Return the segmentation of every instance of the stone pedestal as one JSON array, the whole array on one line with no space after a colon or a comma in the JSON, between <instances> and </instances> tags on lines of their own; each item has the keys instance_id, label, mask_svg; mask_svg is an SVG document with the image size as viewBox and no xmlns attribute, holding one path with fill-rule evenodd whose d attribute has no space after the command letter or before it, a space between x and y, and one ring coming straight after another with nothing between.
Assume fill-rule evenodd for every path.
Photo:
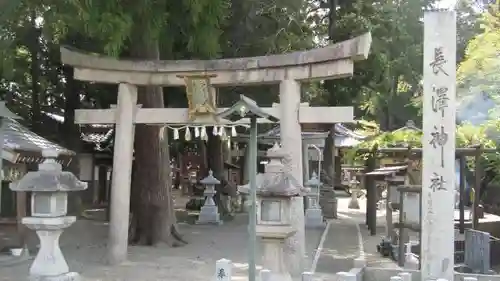
<instances>
[{"instance_id":1,"label":"stone pedestal","mask_svg":"<svg viewBox=\"0 0 500 281\"><path fill-rule=\"evenodd\" d=\"M359 202L357 197L358 195L358 190L350 190L352 191L351 196L351 198L349 202L348 207L350 209L360 209L360 207Z\"/></svg>"},{"instance_id":2,"label":"stone pedestal","mask_svg":"<svg viewBox=\"0 0 500 281\"><path fill-rule=\"evenodd\" d=\"M323 218L321 208L319 207L320 187L322 185L316 173L313 171L312 177L306 182L306 186L310 188L308 195L308 207L305 214L305 223L306 227L319 227L323 226Z\"/></svg>"},{"instance_id":3,"label":"stone pedestal","mask_svg":"<svg viewBox=\"0 0 500 281\"><path fill-rule=\"evenodd\" d=\"M220 215L219 215L217 206L213 199L214 194L215 196L215 191L213 191L209 189L208 189L204 191L204 196L206 196L204 206L201 207L200 213L197 221L195 222L198 224L221 224L222 222L220 219Z\"/></svg>"},{"instance_id":4,"label":"stone pedestal","mask_svg":"<svg viewBox=\"0 0 500 281\"><path fill-rule=\"evenodd\" d=\"M198 224L222 224L222 221L220 220L220 216L218 212L218 208L213 199L213 197L216 193L215 189L215 185L221 183L217 179L213 177L213 172L209 170L209 176L202 180L200 182L206 186L204 192L204 196L206 197L204 205L201 208L199 216L196 222Z\"/></svg>"},{"instance_id":5,"label":"stone pedestal","mask_svg":"<svg viewBox=\"0 0 500 281\"><path fill-rule=\"evenodd\" d=\"M309 208L306 210L305 215L305 223L306 227L310 228L321 227L325 225L324 222L321 207L320 209L319 204L317 198L317 194L310 194L309 199Z\"/></svg>"},{"instance_id":6,"label":"stone pedestal","mask_svg":"<svg viewBox=\"0 0 500 281\"><path fill-rule=\"evenodd\" d=\"M266 268L270 270L270 276L269 280L274 281L292 281L292 278L285 262L285 257L284 248L286 239L295 233L295 230L290 226L257 226L257 235L261 238L262 248L262 263Z\"/></svg>"},{"instance_id":7,"label":"stone pedestal","mask_svg":"<svg viewBox=\"0 0 500 281\"><path fill-rule=\"evenodd\" d=\"M321 210L322 208L322 213L325 218L332 218L336 219L338 217L337 214L337 201L336 197L335 192L332 187L327 187L325 188L321 188L320 191L320 199L319 203Z\"/></svg>"},{"instance_id":8,"label":"stone pedestal","mask_svg":"<svg viewBox=\"0 0 500 281\"><path fill-rule=\"evenodd\" d=\"M331 199L325 200L325 201L322 208L323 214L325 218L331 218L336 219L338 218L337 207L337 203L338 203L336 198Z\"/></svg>"},{"instance_id":9,"label":"stone pedestal","mask_svg":"<svg viewBox=\"0 0 500 281\"><path fill-rule=\"evenodd\" d=\"M43 218L37 217L26 217L22 219L22 223L30 229L35 230L40 240L40 248L37 255L30 268L29 275L29 281L63 281L81 280L79 274L75 272L69 272L69 268L59 246L59 238L65 228L69 227L71 225L76 221L76 217L72 216L66 216L64 217Z\"/></svg>"},{"instance_id":10,"label":"stone pedestal","mask_svg":"<svg viewBox=\"0 0 500 281\"><path fill-rule=\"evenodd\" d=\"M325 225L323 219L322 210L316 206L317 207L313 207L306 210L305 217L306 227L311 228L319 227L323 227Z\"/></svg>"}]
</instances>

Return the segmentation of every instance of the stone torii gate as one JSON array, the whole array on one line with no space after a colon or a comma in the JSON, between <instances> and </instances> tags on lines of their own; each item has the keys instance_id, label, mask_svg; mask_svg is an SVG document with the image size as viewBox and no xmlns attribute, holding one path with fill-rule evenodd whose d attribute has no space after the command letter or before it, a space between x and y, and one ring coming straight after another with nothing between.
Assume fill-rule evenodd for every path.
<instances>
[{"instance_id":1,"label":"stone torii gate","mask_svg":"<svg viewBox=\"0 0 500 281\"><path fill-rule=\"evenodd\" d=\"M74 78L83 81L119 84L118 96L116 109L76 110L75 122L79 124L116 124L116 129L113 162L120 165L113 169L111 217L108 247L110 263L115 264L125 261L127 254L127 234L128 226L134 128L134 124L189 124L189 109L177 108L137 108L137 86L153 85L162 86L180 86L186 83L184 76L210 77L210 84L219 87L232 85L279 84L280 97L280 106L262 109L269 114L280 118L281 142L284 150L290 157L290 168L298 182L303 182L302 162L301 123L353 122L353 107L315 107L301 106L301 83L313 80L346 78L353 75L354 61L366 59L371 45L371 34L367 33L358 37L322 48L277 55L231 59L207 60L151 61L119 60L109 57L90 54L64 47L60 49L63 64L74 66ZM293 226L297 228L297 233L287 241L287 254L295 274L302 273L305 253L303 200L297 197L294 202ZM225 110L220 108L217 112Z\"/></svg>"}]
</instances>

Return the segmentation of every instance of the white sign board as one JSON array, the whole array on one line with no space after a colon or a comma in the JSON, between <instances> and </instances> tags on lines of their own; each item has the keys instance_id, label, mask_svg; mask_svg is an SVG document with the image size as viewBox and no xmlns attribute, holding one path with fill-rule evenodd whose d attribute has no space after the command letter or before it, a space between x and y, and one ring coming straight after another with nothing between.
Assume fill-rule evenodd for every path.
<instances>
[{"instance_id":1,"label":"white sign board","mask_svg":"<svg viewBox=\"0 0 500 281\"><path fill-rule=\"evenodd\" d=\"M405 192L404 195L403 204L404 222L406 223L415 224L419 224L420 222L420 194L416 193Z\"/></svg>"},{"instance_id":2,"label":"white sign board","mask_svg":"<svg viewBox=\"0 0 500 281\"><path fill-rule=\"evenodd\" d=\"M422 185L422 230L421 281L427 281L442 278L452 281L454 276L454 242L452 238L454 234L455 168L455 117L456 113L455 96L456 72L456 16L454 11L431 11L424 14L424 40L423 83L424 87L423 110L423 162Z\"/></svg>"}]
</instances>

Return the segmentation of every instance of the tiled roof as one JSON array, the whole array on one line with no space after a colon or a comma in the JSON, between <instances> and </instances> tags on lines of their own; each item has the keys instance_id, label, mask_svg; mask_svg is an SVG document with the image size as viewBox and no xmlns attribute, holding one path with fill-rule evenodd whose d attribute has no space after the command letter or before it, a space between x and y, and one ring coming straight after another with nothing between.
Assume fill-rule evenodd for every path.
<instances>
[{"instance_id":1,"label":"tiled roof","mask_svg":"<svg viewBox=\"0 0 500 281\"><path fill-rule=\"evenodd\" d=\"M109 140L110 137L112 137L114 130L115 129L110 129L106 132L100 133L96 132L86 133L82 133L81 137L83 141L89 142L92 143L100 143Z\"/></svg>"},{"instance_id":2,"label":"tiled roof","mask_svg":"<svg viewBox=\"0 0 500 281\"><path fill-rule=\"evenodd\" d=\"M361 135L347 128L343 125L339 123L335 123L335 147L352 147L357 145L365 139L366 139L366 136ZM280 138L280 126L277 126L263 134L259 135L259 138ZM328 132L302 132L302 137L307 139L308 138L323 138L327 136Z\"/></svg>"},{"instance_id":3,"label":"tiled roof","mask_svg":"<svg viewBox=\"0 0 500 281\"><path fill-rule=\"evenodd\" d=\"M81 133L81 139L85 142L92 143L96 145L97 150L102 150L100 144L109 140L113 135L114 130L113 129L113 125L107 124L91 124L86 127L90 128L90 132L85 132ZM64 123L64 116L57 114L43 111L45 112L42 113L61 124Z\"/></svg>"},{"instance_id":4,"label":"tiled roof","mask_svg":"<svg viewBox=\"0 0 500 281\"><path fill-rule=\"evenodd\" d=\"M65 148L42 137L31 131L27 128L17 121L9 118L5 118L2 123L2 127L4 134L4 147L10 149L20 151L41 151L47 149L52 149L60 151L60 153L68 155L74 155L74 152Z\"/></svg>"},{"instance_id":5,"label":"tiled roof","mask_svg":"<svg viewBox=\"0 0 500 281\"><path fill-rule=\"evenodd\" d=\"M334 124L335 128L335 134L336 136L345 137L351 137L358 140L361 140L366 138L366 136L361 135L349 129L343 125L339 123L335 123L337 124ZM277 126L263 134L259 135L259 137L279 137L280 135L280 126ZM304 136L311 136L317 134L324 134L326 133L318 132L302 132L303 137Z\"/></svg>"}]
</instances>

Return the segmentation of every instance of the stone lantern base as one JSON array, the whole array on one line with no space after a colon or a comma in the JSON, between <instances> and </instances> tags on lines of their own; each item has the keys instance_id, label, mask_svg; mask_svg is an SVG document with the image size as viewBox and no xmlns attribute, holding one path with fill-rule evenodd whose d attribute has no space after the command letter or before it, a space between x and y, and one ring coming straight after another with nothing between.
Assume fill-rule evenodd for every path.
<instances>
[{"instance_id":1,"label":"stone lantern base","mask_svg":"<svg viewBox=\"0 0 500 281\"><path fill-rule=\"evenodd\" d=\"M262 245L262 263L270 270L271 280L288 281L293 281L285 262L284 247L285 240L296 232L291 226L283 225L258 225L256 231L257 236L260 237Z\"/></svg>"},{"instance_id":2,"label":"stone lantern base","mask_svg":"<svg viewBox=\"0 0 500 281\"><path fill-rule=\"evenodd\" d=\"M360 209L360 205L358 199L358 190L356 189L352 189L351 192L351 198L349 202L348 207L350 209Z\"/></svg>"},{"instance_id":3,"label":"stone lantern base","mask_svg":"<svg viewBox=\"0 0 500 281\"><path fill-rule=\"evenodd\" d=\"M215 224L219 225L223 223L223 222L224 221L220 220L220 215L218 212L218 207L215 205L206 205L201 208L198 219L195 224Z\"/></svg>"},{"instance_id":4,"label":"stone lantern base","mask_svg":"<svg viewBox=\"0 0 500 281\"><path fill-rule=\"evenodd\" d=\"M315 194L309 194L309 206L306 211L305 214L305 226L309 228L313 228L326 226L325 225L323 219L322 211L319 205L317 194L313 193Z\"/></svg>"},{"instance_id":5,"label":"stone lantern base","mask_svg":"<svg viewBox=\"0 0 500 281\"><path fill-rule=\"evenodd\" d=\"M59 246L59 239L64 229L70 226L76 221L76 217L72 216L66 216L64 217L49 217L45 218L39 217L26 217L22 219L22 223L30 229L35 230L40 240L40 248L37 255L30 268L29 275L29 281L66 281L81 280L80 275L75 272L69 272L69 268Z\"/></svg>"},{"instance_id":6,"label":"stone lantern base","mask_svg":"<svg viewBox=\"0 0 500 281\"><path fill-rule=\"evenodd\" d=\"M82 279L78 272L69 272L67 273L62 275L56 276L30 276L30 277L29 281L81 281Z\"/></svg>"}]
</instances>

